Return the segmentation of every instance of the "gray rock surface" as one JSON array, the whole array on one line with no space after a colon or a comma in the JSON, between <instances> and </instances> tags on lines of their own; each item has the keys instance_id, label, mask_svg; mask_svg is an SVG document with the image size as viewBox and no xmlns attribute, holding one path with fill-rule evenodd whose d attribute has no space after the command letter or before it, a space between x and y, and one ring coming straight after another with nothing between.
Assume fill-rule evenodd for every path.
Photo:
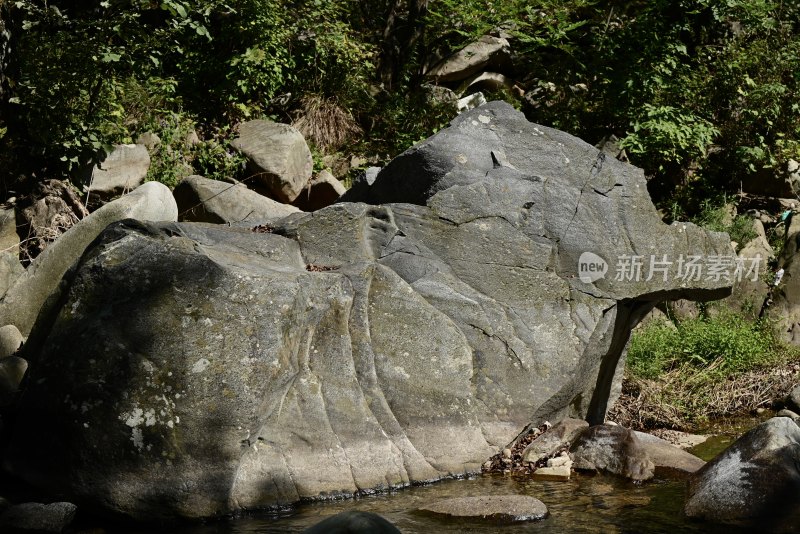
<instances>
[{"instance_id":1,"label":"gray rock surface","mask_svg":"<svg viewBox=\"0 0 800 534\"><path fill-rule=\"evenodd\" d=\"M304 211L314 211L330 205L337 201L346 191L344 185L326 170L322 170L319 174L310 180L299 196L294 200L293 205Z\"/></svg>"},{"instance_id":2,"label":"gray rock surface","mask_svg":"<svg viewBox=\"0 0 800 534\"><path fill-rule=\"evenodd\" d=\"M778 417L786 417L790 419L796 423L800 422L800 414L797 413L791 410L785 409L781 409L783 410L778 411L776 415Z\"/></svg>"},{"instance_id":3,"label":"gray rock surface","mask_svg":"<svg viewBox=\"0 0 800 534\"><path fill-rule=\"evenodd\" d=\"M255 176L247 182L249 186L281 202L289 203L295 200L311 178L313 166L311 153L301 133L292 126L263 120L254 120L240 124L238 128L238 136L231 144L249 159L249 170Z\"/></svg>"},{"instance_id":4,"label":"gray rock surface","mask_svg":"<svg viewBox=\"0 0 800 534\"><path fill-rule=\"evenodd\" d=\"M0 252L0 299L16 281L20 277L24 274L25 270L18 258L18 253L6 252Z\"/></svg>"},{"instance_id":5,"label":"gray rock surface","mask_svg":"<svg viewBox=\"0 0 800 534\"><path fill-rule=\"evenodd\" d=\"M756 233L756 237L742 247L738 254L739 259L743 262L744 268L748 270L755 265L756 276L743 276L741 280L737 280L734 284L732 295L723 301L726 308L733 309L757 319L763 304L769 293L770 287L765 280L769 267L769 262L774 259L775 254L766 237L762 221L753 220L753 228Z\"/></svg>"},{"instance_id":6,"label":"gray rock surface","mask_svg":"<svg viewBox=\"0 0 800 534\"><path fill-rule=\"evenodd\" d=\"M86 189L90 196L97 195L104 199L129 192L140 186L144 181L150 166L150 157L146 146L142 144L125 144L116 145L103 161L92 169L90 182Z\"/></svg>"},{"instance_id":7,"label":"gray rock surface","mask_svg":"<svg viewBox=\"0 0 800 534\"><path fill-rule=\"evenodd\" d=\"M764 532L773 532L771 521L777 524L791 524L791 520L800 519L800 427L789 418L777 417L768 420L747 433L703 467L689 479L688 495L684 510L687 516L724 523L751 520Z\"/></svg>"},{"instance_id":8,"label":"gray rock surface","mask_svg":"<svg viewBox=\"0 0 800 534\"><path fill-rule=\"evenodd\" d=\"M18 350L24 341L24 338L18 329L13 325L6 325L0 328L0 359L2 359L12 355Z\"/></svg>"},{"instance_id":9,"label":"gray rock surface","mask_svg":"<svg viewBox=\"0 0 800 534\"><path fill-rule=\"evenodd\" d=\"M768 317L774 321L776 330L784 341L800 346L800 216L794 216L792 221L786 242L781 252L778 262L778 268L783 268L785 272L780 285L773 290L773 303L768 309Z\"/></svg>"},{"instance_id":10,"label":"gray rock surface","mask_svg":"<svg viewBox=\"0 0 800 534\"><path fill-rule=\"evenodd\" d=\"M483 496L461 497L440 500L419 508L424 511L459 518L478 518L512 522L535 521L545 519L549 513L545 504L533 497L522 495L495 495L493 496Z\"/></svg>"},{"instance_id":11,"label":"gray rock surface","mask_svg":"<svg viewBox=\"0 0 800 534\"><path fill-rule=\"evenodd\" d=\"M57 502L51 504L27 503L11 506L0 515L0 526L18 531L49 532L59 533L69 526L75 515L77 508L74 504L66 502Z\"/></svg>"},{"instance_id":12,"label":"gray rock surface","mask_svg":"<svg viewBox=\"0 0 800 534\"><path fill-rule=\"evenodd\" d=\"M202 223L148 224L126 221L110 226L82 257L44 335L24 346L31 368L9 450L7 467L33 484L136 517L206 517L248 509L478 472L485 460L507 445L531 422L576 417L603 420L613 377L633 323L662 297L716 298L730 291L725 281L654 278L650 281L580 280L577 260L586 249L609 258L628 252L653 250L665 254L723 254L729 247L729 238L688 225L663 226L649 199L642 171L613 160L598 160L599 151L571 136L532 125L509 106L494 104L462 115L453 125L386 167L366 194L388 200L393 189L404 204L339 203L315 212L290 215L265 233ZM393 183L399 168L418 193ZM54 448L34 431L43 427L62 445ZM418 157L434 157L435 166Z\"/></svg>"},{"instance_id":13,"label":"gray rock surface","mask_svg":"<svg viewBox=\"0 0 800 534\"><path fill-rule=\"evenodd\" d=\"M179 214L179 220L184 221L218 223L239 223L262 224L271 222L300 211L297 207L278 202L253 191L240 184L233 184L191 175L180 182L173 192Z\"/></svg>"},{"instance_id":14,"label":"gray rock surface","mask_svg":"<svg viewBox=\"0 0 800 534\"><path fill-rule=\"evenodd\" d=\"M644 445L634 432L621 426L597 425L585 430L576 440L570 449L570 456L573 460L575 469L603 471L625 477L637 481L647 480L653 477L655 466Z\"/></svg>"},{"instance_id":15,"label":"gray rock surface","mask_svg":"<svg viewBox=\"0 0 800 534\"><path fill-rule=\"evenodd\" d=\"M0 252L9 252L13 254L19 254L18 246L20 242L20 237L17 230L16 214L14 208L0 208Z\"/></svg>"},{"instance_id":16,"label":"gray rock surface","mask_svg":"<svg viewBox=\"0 0 800 534\"><path fill-rule=\"evenodd\" d=\"M534 463L540 460L554 455L562 448L569 448L575 438L585 429L590 425L584 420L580 419L566 418L539 436L530 443L523 452L523 460Z\"/></svg>"},{"instance_id":17,"label":"gray rock surface","mask_svg":"<svg viewBox=\"0 0 800 534\"><path fill-rule=\"evenodd\" d=\"M491 70L501 72L507 69L511 64L510 48L509 43L505 38L486 35L450 56L441 61L427 72L427 76L439 82L449 82L463 80L482 70Z\"/></svg>"},{"instance_id":18,"label":"gray rock surface","mask_svg":"<svg viewBox=\"0 0 800 534\"><path fill-rule=\"evenodd\" d=\"M706 462L694 455L672 444L665 440L647 433L634 431L636 436L654 465L654 475L658 477L683 478L695 472L704 466Z\"/></svg>"},{"instance_id":19,"label":"gray rock surface","mask_svg":"<svg viewBox=\"0 0 800 534\"><path fill-rule=\"evenodd\" d=\"M8 290L0 302L0 324L14 324L24 336L28 335L44 303L59 286L62 278L67 271L80 257L84 250L100 233L110 223L127 218L158 221L177 220L177 207L169 189L162 184L155 182L148 182L129 194L102 207L73 226L40 254Z\"/></svg>"},{"instance_id":20,"label":"gray rock surface","mask_svg":"<svg viewBox=\"0 0 800 534\"><path fill-rule=\"evenodd\" d=\"M0 298L14 282L25 270L19 260L19 250L20 238L17 228L16 210L12 207L10 208L0 208Z\"/></svg>"}]
</instances>

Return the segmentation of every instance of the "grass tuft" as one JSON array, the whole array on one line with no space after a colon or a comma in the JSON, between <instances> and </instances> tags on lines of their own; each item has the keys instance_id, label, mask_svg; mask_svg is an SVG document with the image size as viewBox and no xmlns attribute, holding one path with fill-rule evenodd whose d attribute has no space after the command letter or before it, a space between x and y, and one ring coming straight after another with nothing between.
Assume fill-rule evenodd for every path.
<instances>
[{"instance_id":1,"label":"grass tuft","mask_svg":"<svg viewBox=\"0 0 800 534\"><path fill-rule=\"evenodd\" d=\"M623 425L642 429L657 428L692 429L712 418L740 414L771 405L775 400L786 396L800 378L800 352L779 342L768 324L748 321L730 311L714 317L703 317L684 320L676 325L666 322L654 322L633 333L630 345L622 396L609 413L609 418Z\"/></svg>"}]
</instances>

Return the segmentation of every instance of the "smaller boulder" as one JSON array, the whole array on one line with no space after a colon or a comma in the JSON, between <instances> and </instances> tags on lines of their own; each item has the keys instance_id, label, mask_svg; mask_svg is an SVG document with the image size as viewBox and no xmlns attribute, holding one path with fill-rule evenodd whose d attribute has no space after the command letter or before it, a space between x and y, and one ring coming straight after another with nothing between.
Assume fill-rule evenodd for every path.
<instances>
[{"instance_id":1,"label":"smaller boulder","mask_svg":"<svg viewBox=\"0 0 800 534\"><path fill-rule=\"evenodd\" d=\"M148 151L153 151L161 145L161 139L156 133L147 131L143 133L137 138L136 143L138 145L144 145Z\"/></svg>"},{"instance_id":2,"label":"smaller boulder","mask_svg":"<svg viewBox=\"0 0 800 534\"><path fill-rule=\"evenodd\" d=\"M787 399L787 408L795 412L796 413L800 413L800 384L799 384L793 388L789 395Z\"/></svg>"},{"instance_id":3,"label":"smaller boulder","mask_svg":"<svg viewBox=\"0 0 800 534\"><path fill-rule=\"evenodd\" d=\"M150 157L146 146L142 144L124 144L115 146L103 161L92 169L90 183L86 188L90 196L97 195L103 199L108 199L135 189L143 183L150 166Z\"/></svg>"},{"instance_id":4,"label":"smaller boulder","mask_svg":"<svg viewBox=\"0 0 800 534\"><path fill-rule=\"evenodd\" d=\"M424 511L459 518L478 518L509 522L537 521L546 518L548 514L547 507L539 500L530 496L516 495L499 495L493 496L459 497L434 502L421 508Z\"/></svg>"},{"instance_id":5,"label":"smaller boulder","mask_svg":"<svg viewBox=\"0 0 800 534\"><path fill-rule=\"evenodd\" d=\"M371 512L357 511L346 511L327 518L313 526L305 530L303 534L400 534L401 531L386 519L379 515Z\"/></svg>"},{"instance_id":6,"label":"smaller boulder","mask_svg":"<svg viewBox=\"0 0 800 534\"><path fill-rule=\"evenodd\" d=\"M800 512L800 429L790 418L777 417L768 420L748 432L690 477L687 498L684 509L688 517L727 523L751 520L765 531L772 531L765 521L782 523L788 515Z\"/></svg>"},{"instance_id":7,"label":"smaller boulder","mask_svg":"<svg viewBox=\"0 0 800 534\"><path fill-rule=\"evenodd\" d=\"M54 532L59 533L65 530L71 523L74 518L77 508L74 504L66 502L58 502L53 504L28 503L11 506L0 515L0 526L19 531L46 532Z\"/></svg>"},{"instance_id":8,"label":"smaller boulder","mask_svg":"<svg viewBox=\"0 0 800 534\"><path fill-rule=\"evenodd\" d=\"M24 338L18 328L13 325L6 325L0 328L0 360L14 355L24 342Z\"/></svg>"},{"instance_id":9,"label":"smaller boulder","mask_svg":"<svg viewBox=\"0 0 800 534\"><path fill-rule=\"evenodd\" d=\"M240 184L234 184L208 179L197 175L185 178L175 189L173 193L178 209L180 221L219 223L241 223L262 224L277 220L300 211L298 208L277 202L255 192Z\"/></svg>"},{"instance_id":10,"label":"smaller boulder","mask_svg":"<svg viewBox=\"0 0 800 534\"><path fill-rule=\"evenodd\" d=\"M572 442L581 432L590 426L586 421L577 419L567 418L558 423L532 441L523 452L522 457L523 461L535 463L542 459L555 455L561 449L570 446Z\"/></svg>"},{"instance_id":11,"label":"smaller boulder","mask_svg":"<svg viewBox=\"0 0 800 534\"><path fill-rule=\"evenodd\" d=\"M538 480L544 480L565 481L570 479L571 473L571 460L568 464L548 466L539 468L532 474L532 478Z\"/></svg>"},{"instance_id":12,"label":"smaller boulder","mask_svg":"<svg viewBox=\"0 0 800 534\"><path fill-rule=\"evenodd\" d=\"M297 129L289 125L263 120L253 120L238 125L238 137L232 142L232 146L241 152L248 160L248 167L253 176L247 183L254 189L281 202L290 203L298 197L312 176L313 164L311 153L303 136Z\"/></svg>"},{"instance_id":13,"label":"smaller boulder","mask_svg":"<svg viewBox=\"0 0 800 534\"><path fill-rule=\"evenodd\" d=\"M654 474L659 477L684 478L697 471L706 464L703 460L660 438L643 432L634 431L654 465Z\"/></svg>"},{"instance_id":14,"label":"smaller boulder","mask_svg":"<svg viewBox=\"0 0 800 534\"><path fill-rule=\"evenodd\" d=\"M301 210L309 212L318 210L334 203L347 191L340 181L335 178L328 170L323 170L309 182L305 188L292 204Z\"/></svg>"},{"instance_id":15,"label":"smaller boulder","mask_svg":"<svg viewBox=\"0 0 800 534\"><path fill-rule=\"evenodd\" d=\"M639 481L651 479L654 475L655 465L649 456L645 447L634 432L621 426L597 425L584 430L570 449L570 455L574 462L574 468L584 470L603 471Z\"/></svg>"},{"instance_id":16,"label":"smaller boulder","mask_svg":"<svg viewBox=\"0 0 800 534\"><path fill-rule=\"evenodd\" d=\"M479 40L469 44L460 50L436 64L426 75L438 82L450 82L463 80L483 70L491 70L497 72L510 71L511 63L510 45L506 38L484 35Z\"/></svg>"}]
</instances>

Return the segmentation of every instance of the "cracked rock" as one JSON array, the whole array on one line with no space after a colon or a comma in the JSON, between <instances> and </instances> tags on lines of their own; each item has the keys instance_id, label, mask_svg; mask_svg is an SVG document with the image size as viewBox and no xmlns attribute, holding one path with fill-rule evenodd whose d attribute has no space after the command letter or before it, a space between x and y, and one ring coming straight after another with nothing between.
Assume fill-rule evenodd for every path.
<instances>
[{"instance_id":1,"label":"cracked rock","mask_svg":"<svg viewBox=\"0 0 800 534\"><path fill-rule=\"evenodd\" d=\"M29 483L94 507L139 518L209 517L314 498L328 498L479 472L486 459L501 451L527 426L570 416L602 422L631 328L663 298L713 299L729 294L730 282L721 278L679 279L677 264L647 280L614 277L619 256L723 255L731 251L729 237L688 224L664 226L650 200L642 171L612 158L601 159L597 149L570 135L530 123L507 104L491 103L460 115L449 127L393 160L356 202L340 202L311 213L294 213L261 229L201 223L145 223L126 219L106 227L64 279L61 299L49 299L19 356L29 361L27 384L7 451L8 469ZM606 276L588 279L578 261L588 250L607 263Z\"/></svg>"}]
</instances>

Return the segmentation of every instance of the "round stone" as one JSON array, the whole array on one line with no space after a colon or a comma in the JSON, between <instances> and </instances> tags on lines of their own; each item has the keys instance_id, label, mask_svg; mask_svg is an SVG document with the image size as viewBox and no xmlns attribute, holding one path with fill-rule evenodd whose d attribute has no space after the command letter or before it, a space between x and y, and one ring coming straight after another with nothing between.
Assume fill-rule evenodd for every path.
<instances>
[{"instance_id":1,"label":"round stone","mask_svg":"<svg viewBox=\"0 0 800 534\"><path fill-rule=\"evenodd\" d=\"M437 501L421 509L425 511L461 518L480 518L516 522L541 520L548 516L548 511L546 505L536 498L520 495L502 495L500 496L489 496L461 497Z\"/></svg>"}]
</instances>

